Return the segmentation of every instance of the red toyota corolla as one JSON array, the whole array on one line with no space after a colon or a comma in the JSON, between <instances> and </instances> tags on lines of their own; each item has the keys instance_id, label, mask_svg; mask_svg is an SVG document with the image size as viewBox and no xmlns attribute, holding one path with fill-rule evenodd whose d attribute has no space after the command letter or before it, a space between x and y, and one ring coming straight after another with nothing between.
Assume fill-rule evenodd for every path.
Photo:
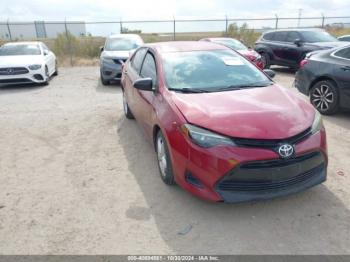
<instances>
[{"instance_id":1,"label":"red toyota corolla","mask_svg":"<svg viewBox=\"0 0 350 262\"><path fill-rule=\"evenodd\" d=\"M235 202L270 198L298 192L319 184L326 180L327 159L326 136L320 115L310 104L297 95L273 82L268 76L272 71L262 72L243 57L225 46L207 42L170 42L150 44L139 48L124 65L121 83L123 92L125 114L127 118L135 118L154 145L158 160L160 176L165 183L169 185L176 183L193 194L208 200L217 201Z\"/></svg>"}]
</instances>

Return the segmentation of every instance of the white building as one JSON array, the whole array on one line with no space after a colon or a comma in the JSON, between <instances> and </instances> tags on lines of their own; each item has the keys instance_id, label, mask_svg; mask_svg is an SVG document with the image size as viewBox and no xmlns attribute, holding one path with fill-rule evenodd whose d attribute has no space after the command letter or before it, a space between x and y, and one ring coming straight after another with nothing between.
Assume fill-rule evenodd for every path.
<instances>
[{"instance_id":1,"label":"white building","mask_svg":"<svg viewBox=\"0 0 350 262\"><path fill-rule=\"evenodd\" d=\"M24 40L42 38L55 38L58 34L62 33L66 33L66 29L72 34L76 36L82 36L86 35L86 27L85 22L80 21L76 22L52 22L36 21L32 23L10 22L0 22L0 39Z\"/></svg>"}]
</instances>

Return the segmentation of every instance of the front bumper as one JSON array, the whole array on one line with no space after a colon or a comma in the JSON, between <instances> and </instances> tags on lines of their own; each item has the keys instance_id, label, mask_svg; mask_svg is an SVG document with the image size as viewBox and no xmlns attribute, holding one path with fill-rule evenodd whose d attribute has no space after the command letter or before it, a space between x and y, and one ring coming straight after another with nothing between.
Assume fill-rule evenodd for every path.
<instances>
[{"instance_id":1,"label":"front bumper","mask_svg":"<svg viewBox=\"0 0 350 262\"><path fill-rule=\"evenodd\" d=\"M45 73L43 69L35 70L31 70L27 69L28 73L23 74L9 75L0 75L0 85L10 85L23 84L40 83L44 83L46 79Z\"/></svg>"},{"instance_id":2,"label":"front bumper","mask_svg":"<svg viewBox=\"0 0 350 262\"><path fill-rule=\"evenodd\" d=\"M252 162L239 165L232 170L219 181L214 188L218 192L225 202L238 202L268 199L300 192L326 181L326 162L321 152L316 151L286 160L282 159Z\"/></svg>"},{"instance_id":3,"label":"front bumper","mask_svg":"<svg viewBox=\"0 0 350 262\"><path fill-rule=\"evenodd\" d=\"M100 66L100 68L101 74L104 79L109 81L113 81L113 80L117 81L121 80L122 72L122 64L118 62L117 63L115 62L112 63L106 62L102 60Z\"/></svg>"},{"instance_id":4,"label":"front bumper","mask_svg":"<svg viewBox=\"0 0 350 262\"><path fill-rule=\"evenodd\" d=\"M302 191L321 183L326 180L327 170L327 149L325 132L323 130L308 136L300 136L300 140L294 143L295 155L289 159L281 159L274 149L255 145L230 147L226 146L219 146L211 148L202 148L194 144L186 138L182 141L181 134L175 137L176 142L170 141L172 154L173 166L176 182L185 189L195 195L210 201L240 202L266 199L283 196Z\"/></svg>"}]
</instances>

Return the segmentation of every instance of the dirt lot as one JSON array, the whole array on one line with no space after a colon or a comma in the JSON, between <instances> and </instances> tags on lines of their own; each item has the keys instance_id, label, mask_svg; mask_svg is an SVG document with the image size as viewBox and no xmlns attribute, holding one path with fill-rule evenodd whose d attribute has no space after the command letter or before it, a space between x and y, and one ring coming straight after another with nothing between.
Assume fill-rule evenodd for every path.
<instances>
[{"instance_id":1,"label":"dirt lot","mask_svg":"<svg viewBox=\"0 0 350 262\"><path fill-rule=\"evenodd\" d=\"M343 113L336 116L324 118L328 136L330 159L328 181L322 185L300 194L275 200L241 204L208 203L191 196L179 187L167 187L160 180L152 147L144 138L135 121L126 120L123 115L121 90L118 86L102 87L98 80L98 67L62 68L58 77L54 78L48 87L17 87L0 89L0 254L144 254L183 253L239 254L350 254L350 113ZM276 81L291 89L293 73L279 70Z\"/></svg>"}]
</instances>

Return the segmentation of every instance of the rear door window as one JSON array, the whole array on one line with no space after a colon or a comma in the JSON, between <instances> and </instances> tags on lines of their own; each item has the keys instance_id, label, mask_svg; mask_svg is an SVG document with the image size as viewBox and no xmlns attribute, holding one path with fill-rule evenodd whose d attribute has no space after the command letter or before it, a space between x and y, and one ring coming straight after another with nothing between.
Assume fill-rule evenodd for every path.
<instances>
[{"instance_id":1,"label":"rear door window","mask_svg":"<svg viewBox=\"0 0 350 262\"><path fill-rule=\"evenodd\" d=\"M350 61L350 47L349 47L342 49L334 53L335 56L342 58L349 59Z\"/></svg>"},{"instance_id":2,"label":"rear door window","mask_svg":"<svg viewBox=\"0 0 350 262\"><path fill-rule=\"evenodd\" d=\"M285 42L287 37L287 32L275 32L275 34L274 41Z\"/></svg>"},{"instance_id":3,"label":"rear door window","mask_svg":"<svg viewBox=\"0 0 350 262\"><path fill-rule=\"evenodd\" d=\"M288 42L294 43L297 39L300 39L300 37L298 33L294 31L292 31L288 32L288 33L285 41Z\"/></svg>"},{"instance_id":4,"label":"rear door window","mask_svg":"<svg viewBox=\"0 0 350 262\"><path fill-rule=\"evenodd\" d=\"M140 72L141 66L145 55L147 51L147 49L146 48L142 48L138 50L137 50L133 57L132 56L131 63L131 67L138 73Z\"/></svg>"}]
</instances>

